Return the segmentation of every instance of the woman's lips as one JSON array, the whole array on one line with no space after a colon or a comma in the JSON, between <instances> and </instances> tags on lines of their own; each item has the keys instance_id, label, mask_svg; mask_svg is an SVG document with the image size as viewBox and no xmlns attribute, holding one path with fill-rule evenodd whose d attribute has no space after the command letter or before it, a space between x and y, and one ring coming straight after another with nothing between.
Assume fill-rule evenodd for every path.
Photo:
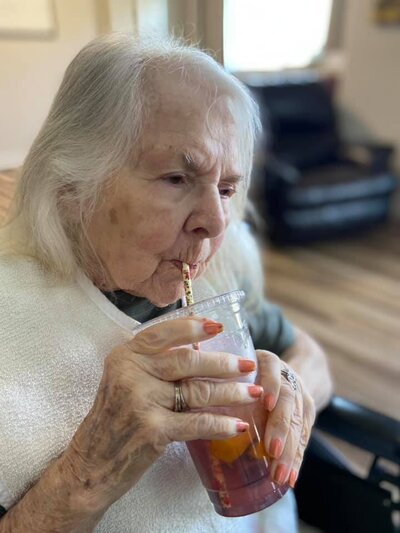
<instances>
[{"instance_id":1,"label":"woman's lips","mask_svg":"<svg viewBox=\"0 0 400 533\"><path fill-rule=\"evenodd\" d=\"M186 263L189 265L191 277L193 278L196 273L198 269L198 263ZM182 261L176 260L172 260L171 262L182 272Z\"/></svg>"}]
</instances>

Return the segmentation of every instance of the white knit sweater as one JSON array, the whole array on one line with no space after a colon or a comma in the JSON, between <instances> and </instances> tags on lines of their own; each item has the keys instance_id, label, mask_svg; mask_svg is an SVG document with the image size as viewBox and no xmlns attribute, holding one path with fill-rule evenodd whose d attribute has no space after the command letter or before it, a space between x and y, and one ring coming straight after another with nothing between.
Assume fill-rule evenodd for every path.
<instances>
[{"instance_id":1,"label":"white knit sweater","mask_svg":"<svg viewBox=\"0 0 400 533\"><path fill-rule=\"evenodd\" d=\"M0 261L0 478L1 482L0 503L7 507L18 501L23 494L39 477L48 464L62 452L93 403L102 372L103 357L115 346L131 337L131 331L138 323L119 311L83 274L76 284L62 286L41 270L34 261L2 259ZM176 443L169 446L165 454L149 469L136 486L110 508L96 529L100 532L226 532L247 530L246 519L226 519L216 514L198 477L184 444Z\"/></svg>"},{"instance_id":2,"label":"white knit sweater","mask_svg":"<svg viewBox=\"0 0 400 533\"><path fill-rule=\"evenodd\" d=\"M82 274L75 283L62 285L50 275L44 272L34 260L0 258L0 505L8 508L19 500L26 490L36 482L47 465L63 451L93 403L102 372L103 360L113 347L132 337L131 331L138 323L120 311ZM110 508L96 528L96 532L113 533L167 533L251 532L254 517L227 519L216 514L200 481L184 444L174 443L168 447L164 455L150 468L136 485ZM285 522L294 512L290 503L283 509L283 501L267 510L272 524L279 515ZM214 292L210 285L197 283L197 297L206 297ZM295 531L291 528L273 527L267 531Z\"/></svg>"}]
</instances>

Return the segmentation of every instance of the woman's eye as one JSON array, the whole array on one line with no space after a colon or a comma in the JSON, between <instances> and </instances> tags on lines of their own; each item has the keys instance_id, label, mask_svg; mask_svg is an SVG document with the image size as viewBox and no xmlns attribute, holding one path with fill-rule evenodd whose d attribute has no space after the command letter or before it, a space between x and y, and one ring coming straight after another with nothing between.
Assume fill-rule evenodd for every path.
<instances>
[{"instance_id":1,"label":"woman's eye","mask_svg":"<svg viewBox=\"0 0 400 533\"><path fill-rule=\"evenodd\" d=\"M186 183L186 177L182 175L171 175L163 177L163 180L168 182L172 184L173 185L179 185L185 183Z\"/></svg>"},{"instance_id":2,"label":"woman's eye","mask_svg":"<svg viewBox=\"0 0 400 533\"><path fill-rule=\"evenodd\" d=\"M236 191L235 187L225 187L220 189L220 196L224 198L231 198L236 192Z\"/></svg>"}]
</instances>

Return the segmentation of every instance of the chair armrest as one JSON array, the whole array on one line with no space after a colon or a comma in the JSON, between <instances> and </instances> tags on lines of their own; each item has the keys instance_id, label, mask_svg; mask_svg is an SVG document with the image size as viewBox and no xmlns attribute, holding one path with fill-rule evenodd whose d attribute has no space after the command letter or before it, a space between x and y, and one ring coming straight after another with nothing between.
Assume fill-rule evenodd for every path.
<instances>
[{"instance_id":1,"label":"chair armrest","mask_svg":"<svg viewBox=\"0 0 400 533\"><path fill-rule=\"evenodd\" d=\"M385 172L389 171L391 159L394 153L394 146L386 143L364 142L348 142L341 145L340 151L345 157L353 161L364 164L370 167L371 171L375 173Z\"/></svg>"},{"instance_id":2,"label":"chair armrest","mask_svg":"<svg viewBox=\"0 0 400 533\"><path fill-rule=\"evenodd\" d=\"M334 396L328 406L319 415L316 422L316 427L342 440L346 441L370 452L378 456L383 457L400 465L400 422L394 419L338 396Z\"/></svg>"}]
</instances>

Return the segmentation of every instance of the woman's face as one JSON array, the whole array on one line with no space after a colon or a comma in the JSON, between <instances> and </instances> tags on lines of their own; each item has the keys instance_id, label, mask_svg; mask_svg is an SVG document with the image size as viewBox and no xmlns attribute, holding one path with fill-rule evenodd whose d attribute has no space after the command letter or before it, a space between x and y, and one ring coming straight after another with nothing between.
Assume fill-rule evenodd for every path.
<instances>
[{"instance_id":1,"label":"woman's face","mask_svg":"<svg viewBox=\"0 0 400 533\"><path fill-rule=\"evenodd\" d=\"M102 262L112 283L108 290L120 289L148 299L158 306L165 306L179 299L183 293L181 267L182 261L191 265L192 277L199 276L219 247L229 220L229 205L241 179L237 158L236 128L229 112L225 98L220 98L212 106L198 97L193 97L192 91L180 88L174 83L166 84L157 108L146 125L139 158L134 169L124 168L107 189L89 225L88 232L90 240Z\"/></svg>"}]
</instances>

